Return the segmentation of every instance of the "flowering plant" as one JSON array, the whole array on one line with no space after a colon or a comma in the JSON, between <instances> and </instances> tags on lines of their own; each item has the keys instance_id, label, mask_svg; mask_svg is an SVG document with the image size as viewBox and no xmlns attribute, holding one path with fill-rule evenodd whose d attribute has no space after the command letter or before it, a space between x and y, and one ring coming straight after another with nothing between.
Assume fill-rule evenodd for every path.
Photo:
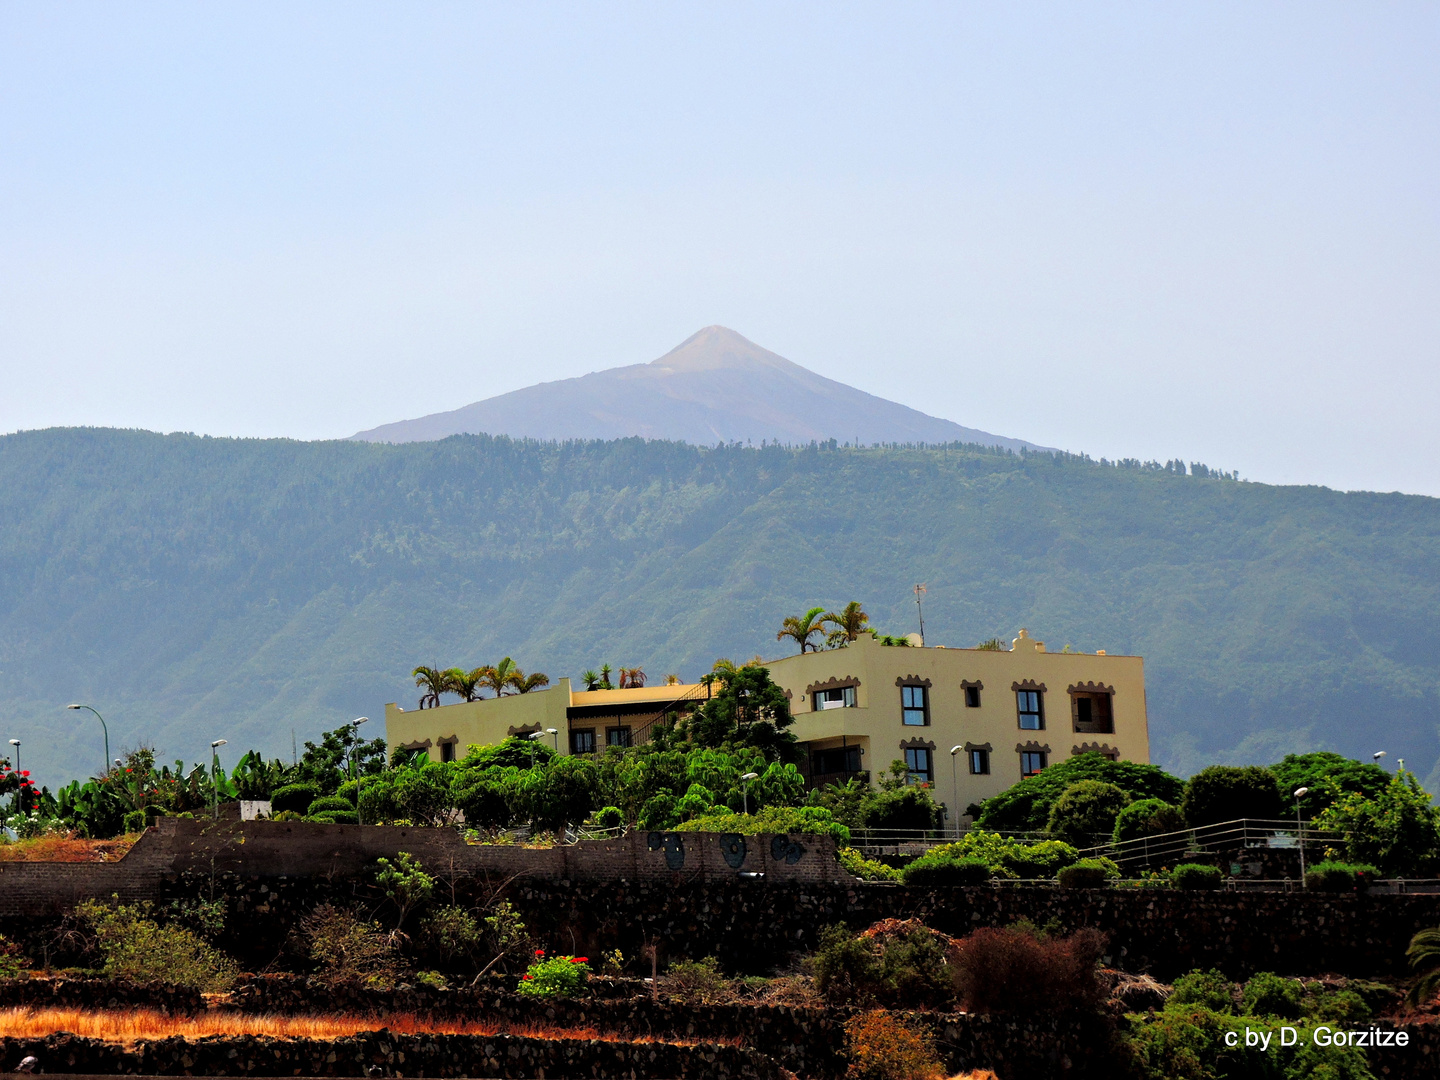
<instances>
[{"instance_id":1,"label":"flowering plant","mask_svg":"<svg viewBox=\"0 0 1440 1080\"><path fill-rule=\"evenodd\" d=\"M517 986L517 993L523 996L545 998L575 996L583 989L590 972L587 957L564 955L558 955L547 958L543 949L536 949L535 958Z\"/></svg>"}]
</instances>

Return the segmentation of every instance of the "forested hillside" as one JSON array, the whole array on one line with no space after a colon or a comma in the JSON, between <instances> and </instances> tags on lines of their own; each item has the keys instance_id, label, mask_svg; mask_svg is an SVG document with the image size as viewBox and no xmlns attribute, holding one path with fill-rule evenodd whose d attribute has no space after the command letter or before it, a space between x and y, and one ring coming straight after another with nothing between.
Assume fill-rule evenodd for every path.
<instances>
[{"instance_id":1,"label":"forested hillside","mask_svg":"<svg viewBox=\"0 0 1440 1080\"><path fill-rule=\"evenodd\" d=\"M1436 784L1440 776L1440 499L1268 486L1055 456L968 449L716 448L629 440L559 445L470 436L403 445L232 440L128 431L60 429L6 436L0 449L0 738L21 738L23 762L48 783L100 767L103 751L95 718L63 709L70 700L95 704L110 723L112 752L145 740L165 755L199 759L215 737L289 757L292 728L302 740L357 715L379 716L387 700L414 706L409 670L419 663L472 667L510 655L525 669L572 675L603 662L696 678L718 658L782 654L774 633L784 615L861 599L882 631L914 630L913 583L927 582L926 627L930 643L964 646L1026 626L1050 647L1144 654L1156 762L1185 773L1211 761L1275 761L1286 751L1328 747L1359 756L1384 748Z\"/></svg>"}]
</instances>

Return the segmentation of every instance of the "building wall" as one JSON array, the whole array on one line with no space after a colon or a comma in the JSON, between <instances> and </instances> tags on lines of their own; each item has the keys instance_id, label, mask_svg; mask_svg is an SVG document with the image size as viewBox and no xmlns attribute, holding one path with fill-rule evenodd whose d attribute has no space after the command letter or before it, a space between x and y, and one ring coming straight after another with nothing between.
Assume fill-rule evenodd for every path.
<instances>
[{"instance_id":1,"label":"building wall","mask_svg":"<svg viewBox=\"0 0 1440 1080\"><path fill-rule=\"evenodd\" d=\"M542 730L556 728L560 752L567 752L567 732L566 717L571 698L569 677L559 679L554 687L522 694L444 705L436 708L407 710L392 702L386 705L386 741L390 754L400 747L424 747L436 762L442 758L441 743L446 740L455 739L455 758L464 758L468 745L501 743L514 729ZM556 739L548 737L544 741L554 749Z\"/></svg>"},{"instance_id":2,"label":"building wall","mask_svg":"<svg viewBox=\"0 0 1440 1080\"><path fill-rule=\"evenodd\" d=\"M1010 651L882 646L867 634L845 648L784 658L768 665L774 680L790 694L795 736L815 749L859 744L863 752L860 766L873 780L896 759L903 759L906 744L931 747L936 797L955 811L1001 792L1021 779L1020 747L1034 745L1047 753L1047 765L1067 759L1083 748L1104 750L1126 760L1149 762L1148 728L1142 658L1134 656L1048 652L1022 628ZM1071 688L1112 690L1113 734L1078 733L1072 721ZM909 726L902 724L901 682L928 682L929 725ZM1020 729L1015 688L1018 684L1041 686L1045 728L1037 731ZM812 694L817 685L853 683L856 707L813 711ZM966 746L990 746L990 774L970 775ZM980 707L966 707L963 683L979 683Z\"/></svg>"}]
</instances>

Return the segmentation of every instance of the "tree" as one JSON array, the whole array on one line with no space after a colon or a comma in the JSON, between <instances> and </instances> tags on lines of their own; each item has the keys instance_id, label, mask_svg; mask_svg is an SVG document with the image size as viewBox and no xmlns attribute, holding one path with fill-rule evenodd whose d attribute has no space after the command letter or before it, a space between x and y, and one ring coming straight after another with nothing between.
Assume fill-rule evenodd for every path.
<instances>
[{"instance_id":1,"label":"tree","mask_svg":"<svg viewBox=\"0 0 1440 1080\"><path fill-rule=\"evenodd\" d=\"M1201 770L1188 780L1179 805L1188 825L1196 827L1240 819L1272 820L1285 815L1287 809L1276 778L1270 770L1257 766L1234 766L1214 765Z\"/></svg>"},{"instance_id":2,"label":"tree","mask_svg":"<svg viewBox=\"0 0 1440 1080\"><path fill-rule=\"evenodd\" d=\"M777 642L789 636L799 645L802 654L808 649L813 651L819 648L811 642L810 638L824 633L824 624L827 618L824 607L813 607L802 616L788 616L784 618L781 629L776 635Z\"/></svg>"},{"instance_id":3,"label":"tree","mask_svg":"<svg viewBox=\"0 0 1440 1080\"><path fill-rule=\"evenodd\" d=\"M446 673L450 676L451 689L458 694L467 702L478 700L480 695L481 676L484 668L475 668L468 672L458 668L453 668Z\"/></svg>"},{"instance_id":4,"label":"tree","mask_svg":"<svg viewBox=\"0 0 1440 1080\"><path fill-rule=\"evenodd\" d=\"M601 665L600 676L599 689L608 690L614 688L611 682L610 677L612 670L612 666L607 663Z\"/></svg>"},{"instance_id":5,"label":"tree","mask_svg":"<svg viewBox=\"0 0 1440 1080\"><path fill-rule=\"evenodd\" d=\"M1125 790L1117 785L1097 780L1082 780L1068 786L1052 806L1047 825L1048 833L1080 849L1095 845L1097 835L1109 836L1114 830L1117 817L1133 800Z\"/></svg>"},{"instance_id":6,"label":"tree","mask_svg":"<svg viewBox=\"0 0 1440 1080\"><path fill-rule=\"evenodd\" d=\"M1310 789L1300 800L1301 812L1308 818L1318 815L1343 793L1358 793L1368 798L1375 798L1385 790L1390 781L1390 773L1372 762L1363 763L1332 752L1317 752L1300 755L1289 754L1280 762L1269 767L1279 783L1282 796L1293 806L1293 792L1302 787Z\"/></svg>"},{"instance_id":7,"label":"tree","mask_svg":"<svg viewBox=\"0 0 1440 1080\"><path fill-rule=\"evenodd\" d=\"M1410 966L1417 974L1417 980L1408 993L1405 1001L1413 1008L1418 1008L1431 1002L1440 990L1440 928L1427 928L1419 931L1412 938L1406 952L1406 957Z\"/></svg>"},{"instance_id":8,"label":"tree","mask_svg":"<svg viewBox=\"0 0 1440 1080\"><path fill-rule=\"evenodd\" d=\"M1179 802L1184 788L1183 782L1152 765L1126 761L1113 761L1091 751L1054 764L982 803L977 825L987 829L1010 831L1039 831L1046 828L1052 805L1072 783L1087 779L1099 780L1118 786L1133 798L1158 798L1168 802Z\"/></svg>"},{"instance_id":9,"label":"tree","mask_svg":"<svg viewBox=\"0 0 1440 1080\"><path fill-rule=\"evenodd\" d=\"M829 647L837 647L855 641L868 626L869 618L858 601L850 601L840 613L828 612L820 622L831 625L835 628L827 634L826 640Z\"/></svg>"},{"instance_id":10,"label":"tree","mask_svg":"<svg viewBox=\"0 0 1440 1080\"><path fill-rule=\"evenodd\" d=\"M760 749L769 760L793 758L795 738L786 729L794 722L784 692L772 680L765 666L748 664L741 668L731 667L728 676L722 672L722 688L690 717L689 726L691 738L700 746L717 747L728 743Z\"/></svg>"},{"instance_id":11,"label":"tree","mask_svg":"<svg viewBox=\"0 0 1440 1080\"><path fill-rule=\"evenodd\" d=\"M516 666L511 673L509 679L509 685L514 688L517 693L524 694L549 685L550 681L549 676L538 672L527 675Z\"/></svg>"},{"instance_id":12,"label":"tree","mask_svg":"<svg viewBox=\"0 0 1440 1080\"><path fill-rule=\"evenodd\" d=\"M417 666L412 672L416 686L423 691L418 703L421 709L439 706L441 696L454 690L450 671L445 671L432 666Z\"/></svg>"},{"instance_id":13,"label":"tree","mask_svg":"<svg viewBox=\"0 0 1440 1080\"><path fill-rule=\"evenodd\" d=\"M621 667L619 671L620 688L643 688L646 683L646 676L642 668L638 667L630 668Z\"/></svg>"},{"instance_id":14,"label":"tree","mask_svg":"<svg viewBox=\"0 0 1440 1080\"><path fill-rule=\"evenodd\" d=\"M1341 833L1344 838L1344 855L1349 862L1374 864L1384 877L1432 877L1440 868L1440 819L1428 793L1421 789L1414 775L1401 768L1377 797L1369 798L1358 792L1345 793L1315 819L1315 828Z\"/></svg>"},{"instance_id":15,"label":"tree","mask_svg":"<svg viewBox=\"0 0 1440 1080\"><path fill-rule=\"evenodd\" d=\"M507 690L512 684L512 679L517 670L515 663L508 655L495 665L487 666L477 669L480 673L478 681L481 685L494 691L497 697L506 695Z\"/></svg>"},{"instance_id":16,"label":"tree","mask_svg":"<svg viewBox=\"0 0 1440 1080\"><path fill-rule=\"evenodd\" d=\"M600 689L601 675L592 669L588 669L581 674L580 679L585 685L586 691L594 691Z\"/></svg>"},{"instance_id":17,"label":"tree","mask_svg":"<svg viewBox=\"0 0 1440 1080\"><path fill-rule=\"evenodd\" d=\"M1185 819L1178 808L1160 799L1149 798L1136 800L1123 808L1116 818L1112 835L1113 842L1117 844L1146 837L1180 831L1185 828Z\"/></svg>"}]
</instances>

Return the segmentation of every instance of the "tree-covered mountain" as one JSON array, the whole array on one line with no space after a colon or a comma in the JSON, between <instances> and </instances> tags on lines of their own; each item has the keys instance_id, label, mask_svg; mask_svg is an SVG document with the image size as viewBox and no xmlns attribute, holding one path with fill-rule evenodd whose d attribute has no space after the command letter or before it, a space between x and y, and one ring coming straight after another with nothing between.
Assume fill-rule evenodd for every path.
<instances>
[{"instance_id":1,"label":"tree-covered mountain","mask_svg":"<svg viewBox=\"0 0 1440 1080\"><path fill-rule=\"evenodd\" d=\"M1359 756L1383 748L1435 782L1440 751L1440 499L1254 484L1151 467L982 449L711 448L637 440L542 445L476 435L401 445L235 440L96 429L58 429L0 437L0 738L21 738L23 763L49 782L100 767L103 749L93 716L63 709L72 700L96 705L110 723L112 752L145 740L166 755L199 759L215 737L289 757L292 728L301 740L395 700L413 707L415 664L478 666L506 655L553 678L607 662L695 679L718 658L783 654L774 636L784 616L861 599L882 631L914 630L913 583L925 582L929 642L965 647L1024 626L1050 646L1145 655L1155 761L1182 773L1213 761L1275 761L1286 751L1328 748Z\"/></svg>"}]
</instances>

